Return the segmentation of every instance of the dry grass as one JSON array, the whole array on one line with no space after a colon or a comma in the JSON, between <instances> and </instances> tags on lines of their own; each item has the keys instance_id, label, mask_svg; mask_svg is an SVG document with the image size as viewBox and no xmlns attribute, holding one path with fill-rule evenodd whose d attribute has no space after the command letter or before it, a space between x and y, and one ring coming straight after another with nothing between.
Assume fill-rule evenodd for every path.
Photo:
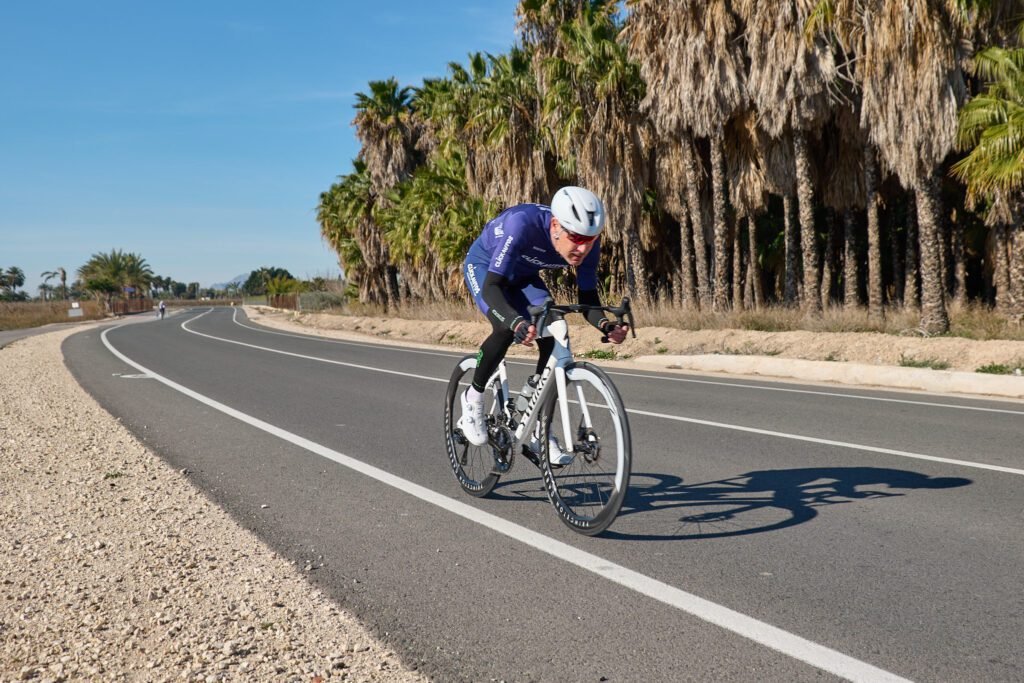
<instances>
[{"instance_id":1,"label":"dry grass","mask_svg":"<svg viewBox=\"0 0 1024 683\"><path fill-rule=\"evenodd\" d=\"M348 303L343 311L330 310L330 312L345 315L375 317L388 317L411 320L420 320L439 321L443 320L462 321L470 321L479 320L481 315L475 305L467 301L442 301L388 309L378 305L366 305L355 302Z\"/></svg>"},{"instance_id":2,"label":"dry grass","mask_svg":"<svg viewBox=\"0 0 1024 683\"><path fill-rule=\"evenodd\" d=\"M67 312L71 305L66 302L0 302L0 330L8 330L29 328L54 323L99 319L105 317L102 305L95 301L85 301L80 303L84 314L80 317L70 318Z\"/></svg>"},{"instance_id":3,"label":"dry grass","mask_svg":"<svg viewBox=\"0 0 1024 683\"><path fill-rule=\"evenodd\" d=\"M819 318L807 318L800 309L774 306L755 311L749 310L721 313L704 312L684 309L661 303L647 306L637 306L635 314L639 325L657 326L688 330L713 329L737 329L774 332L803 330L815 332L871 332L907 336L919 335L919 312L907 309L887 309L883 321L869 318L866 308L847 309L840 307L829 307ZM951 322L950 336L981 340L995 339L1024 340L1024 329L988 308L971 305L964 307L951 305L949 311Z\"/></svg>"},{"instance_id":4,"label":"dry grass","mask_svg":"<svg viewBox=\"0 0 1024 683\"><path fill-rule=\"evenodd\" d=\"M869 318L866 308L829 307L820 318L807 318L800 309L772 305L763 309L715 313L681 308L665 303L634 305L634 316L639 327L652 326L688 330L733 329L773 332L805 330L815 332L871 332L905 336L919 336L919 312L909 309L887 309L883 321ZM979 340L1000 339L1024 341L1024 326L1016 324L986 307L973 305L961 307L951 303L949 310L951 322L950 336ZM477 308L467 301L446 301L388 310L380 306L349 304L340 314L422 320L443 320L470 321L479 319ZM607 303L618 302L610 297L606 297Z\"/></svg>"}]
</instances>

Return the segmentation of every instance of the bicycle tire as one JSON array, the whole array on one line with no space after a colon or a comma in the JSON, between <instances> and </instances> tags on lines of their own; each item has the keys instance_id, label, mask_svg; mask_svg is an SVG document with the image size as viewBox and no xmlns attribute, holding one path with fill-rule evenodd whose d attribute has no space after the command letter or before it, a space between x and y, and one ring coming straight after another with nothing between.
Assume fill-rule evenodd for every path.
<instances>
[{"instance_id":1,"label":"bicycle tire","mask_svg":"<svg viewBox=\"0 0 1024 683\"><path fill-rule=\"evenodd\" d=\"M450 465L461 488L467 493L475 497L483 497L489 494L500 479L500 475L493 472L494 458L491 445L473 446L458 433L455 424L457 419L455 415L461 412L459 400L460 386L465 379L470 381L476 366L476 355L462 357L453 371L447 387L445 402L444 421L446 448ZM492 405L492 416L504 403L500 383L494 381L488 388L486 402Z\"/></svg>"},{"instance_id":2,"label":"bicycle tire","mask_svg":"<svg viewBox=\"0 0 1024 683\"><path fill-rule=\"evenodd\" d=\"M609 377L599 368L589 363L573 362L566 367L566 387L569 400L570 422L574 427L573 461L558 468L549 462L549 442L553 421L556 426L554 437L562 441L561 420L556 389L546 401L541 414L541 467L546 491L561 520L576 532L592 536L604 532L615 519L626 497L631 473L631 437L627 414L619 392ZM592 430L584 430L578 392L581 388L590 413Z\"/></svg>"}]
</instances>

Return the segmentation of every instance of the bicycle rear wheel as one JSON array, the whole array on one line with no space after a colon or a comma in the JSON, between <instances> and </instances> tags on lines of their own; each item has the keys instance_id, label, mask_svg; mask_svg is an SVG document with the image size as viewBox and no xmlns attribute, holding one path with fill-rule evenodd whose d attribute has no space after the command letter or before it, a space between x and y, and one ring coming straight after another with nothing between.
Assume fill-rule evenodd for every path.
<instances>
[{"instance_id":1,"label":"bicycle rear wheel","mask_svg":"<svg viewBox=\"0 0 1024 683\"><path fill-rule=\"evenodd\" d=\"M566 445L557 389L546 401L541 414L541 442L544 452L540 458L545 487L551 501L563 522L575 531L587 535L597 535L608 528L620 510L627 492L631 471L631 437L626 410L616 387L601 369L588 363L570 363L566 369L566 384L570 430L573 442ZM573 455L571 462L561 466L553 465L549 460L550 436L556 437L562 450Z\"/></svg>"},{"instance_id":2,"label":"bicycle rear wheel","mask_svg":"<svg viewBox=\"0 0 1024 683\"><path fill-rule=\"evenodd\" d=\"M445 401L444 426L447 451L451 467L462 489L473 496L482 497L490 493L501 476L493 472L495 461L492 443L476 446L469 442L455 424L461 414L460 394L470 385L476 366L476 355L470 355L461 359L453 372L448 384ZM496 379L487 387L485 402L488 422L493 424L501 414L505 399L500 382Z\"/></svg>"}]
</instances>

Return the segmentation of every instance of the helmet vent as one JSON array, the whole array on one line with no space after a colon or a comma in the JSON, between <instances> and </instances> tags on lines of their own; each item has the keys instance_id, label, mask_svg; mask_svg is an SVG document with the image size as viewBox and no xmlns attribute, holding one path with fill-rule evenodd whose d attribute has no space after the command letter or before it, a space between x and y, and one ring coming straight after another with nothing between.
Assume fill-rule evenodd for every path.
<instances>
[{"instance_id":1,"label":"helmet vent","mask_svg":"<svg viewBox=\"0 0 1024 683\"><path fill-rule=\"evenodd\" d=\"M578 221L582 220L577 209L575 205L571 205L572 212L576 219Z\"/></svg>"}]
</instances>

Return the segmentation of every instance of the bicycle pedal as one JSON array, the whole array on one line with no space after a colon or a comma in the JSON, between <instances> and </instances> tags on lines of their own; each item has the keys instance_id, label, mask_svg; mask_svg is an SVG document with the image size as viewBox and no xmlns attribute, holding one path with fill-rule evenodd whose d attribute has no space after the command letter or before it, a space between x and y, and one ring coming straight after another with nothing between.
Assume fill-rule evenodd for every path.
<instances>
[{"instance_id":1,"label":"bicycle pedal","mask_svg":"<svg viewBox=\"0 0 1024 683\"><path fill-rule=\"evenodd\" d=\"M523 445L521 450L523 455L531 462L536 466L540 468L540 457L536 454L527 446Z\"/></svg>"},{"instance_id":2,"label":"bicycle pedal","mask_svg":"<svg viewBox=\"0 0 1024 683\"><path fill-rule=\"evenodd\" d=\"M511 470L512 463L497 459L495 459L492 469L492 474L505 474Z\"/></svg>"}]
</instances>

